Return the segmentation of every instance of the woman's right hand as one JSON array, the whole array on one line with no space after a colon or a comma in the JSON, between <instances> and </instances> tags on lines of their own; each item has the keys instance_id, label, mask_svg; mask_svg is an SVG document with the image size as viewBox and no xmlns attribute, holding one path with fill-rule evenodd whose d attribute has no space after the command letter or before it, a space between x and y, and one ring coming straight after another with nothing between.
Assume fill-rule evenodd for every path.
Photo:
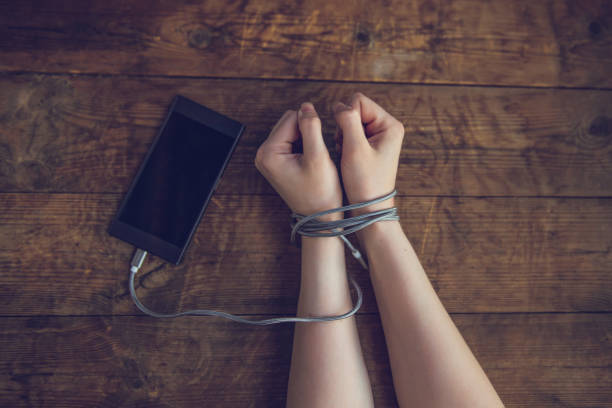
<instances>
[{"instance_id":1,"label":"woman's right hand","mask_svg":"<svg viewBox=\"0 0 612 408\"><path fill-rule=\"evenodd\" d=\"M386 195L395 189L395 184L400 152L404 135L404 127L402 123L388 113L376 103L361 93L355 93L348 105L341 102L336 102L333 107L335 118L339 128L337 135L337 146L341 151L341 174L345 192L351 204L366 201ZM393 198L358 210L357 213L370 212L382 209L393 207Z\"/></svg>"}]
</instances>

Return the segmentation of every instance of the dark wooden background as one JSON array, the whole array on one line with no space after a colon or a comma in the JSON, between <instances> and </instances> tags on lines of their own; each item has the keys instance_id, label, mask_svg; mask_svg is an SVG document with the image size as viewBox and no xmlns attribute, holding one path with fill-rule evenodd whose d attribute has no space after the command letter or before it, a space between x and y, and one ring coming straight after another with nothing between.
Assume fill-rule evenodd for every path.
<instances>
[{"instance_id":1,"label":"dark wooden background","mask_svg":"<svg viewBox=\"0 0 612 408\"><path fill-rule=\"evenodd\" d=\"M508 407L612 407L612 1L343 0L141 1L44 1L0 1L0 405L8 407L158 407L229 406L272 407L284 405L293 331L291 326L256 328L210 318L153 319L139 314L126 293L131 246L108 236L105 231L175 93L184 95L245 123L248 127L182 265L175 267L149 258L138 278L138 292L148 306L167 311L207 306L256 317L295 313L299 271L299 250L289 245L288 209L253 166L254 152L283 111L309 99L320 109L328 142L335 129L329 110L331 102L359 90L374 98L405 124L406 132L398 177L402 223L437 292ZM365 291L365 304L356 319L378 407L396 406L382 330L368 277L352 259L348 264Z\"/></svg>"}]
</instances>

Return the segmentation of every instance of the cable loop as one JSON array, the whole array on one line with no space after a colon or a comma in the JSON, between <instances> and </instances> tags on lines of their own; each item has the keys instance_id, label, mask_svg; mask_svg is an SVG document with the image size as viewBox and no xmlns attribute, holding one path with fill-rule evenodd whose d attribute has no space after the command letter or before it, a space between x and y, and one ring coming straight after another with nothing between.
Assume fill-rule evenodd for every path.
<instances>
[{"instance_id":1,"label":"cable loop","mask_svg":"<svg viewBox=\"0 0 612 408\"><path fill-rule=\"evenodd\" d=\"M291 243L295 242L296 234L312 237L339 237L349 248L352 254L366 270L368 267L358 249L353 246L345 236L362 229L378 221L393 220L400 220L395 207L364 214L336 221L319 221L318 217L337 212L344 212L364 207L384 201L396 195L398 191L394 191L384 196L368 201L328 210L306 216L292 212L291 216L295 222L291 223ZM262 326L280 323L299 322L325 322L339 320L353 316L360 308L363 301L362 290L351 275L349 279L357 294L357 299L353 308L345 314L333 316L309 317L282 317L260 320L252 320L220 311L201 309L168 314L155 312L149 309L138 299L135 288L135 276L143 262L147 252L138 248L133 258L129 282L129 288L132 300L140 311L150 316L158 318L172 318L182 316L216 316L247 324Z\"/></svg>"},{"instance_id":2,"label":"cable loop","mask_svg":"<svg viewBox=\"0 0 612 408\"><path fill-rule=\"evenodd\" d=\"M291 235L291 243L295 242L296 238L296 234L312 237L321 237L344 236L362 229L377 221L392 220L400 220L395 207L376 211L334 221L322 221L318 219L319 217L338 212L345 212L375 204L389 199L393 197L397 194L396 189L390 193L384 196L365 202L353 204L324 211L309 215L303 215L292 212L291 216L295 222L291 224L292 228ZM334 232L320 232L330 230Z\"/></svg>"}]
</instances>

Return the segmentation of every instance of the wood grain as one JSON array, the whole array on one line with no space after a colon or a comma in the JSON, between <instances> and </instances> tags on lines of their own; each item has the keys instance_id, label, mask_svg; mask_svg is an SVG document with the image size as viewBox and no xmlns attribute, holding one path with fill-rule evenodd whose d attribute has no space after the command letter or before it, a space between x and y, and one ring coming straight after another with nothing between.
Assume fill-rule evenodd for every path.
<instances>
[{"instance_id":1,"label":"wood grain","mask_svg":"<svg viewBox=\"0 0 612 408\"><path fill-rule=\"evenodd\" d=\"M570 1L554 0L544 2L499 0L484 2L474 0L412 1L393 0L366 2L359 0L317 0L295 4L282 1L144 2L57 0L42 2L3 2L0 6L0 71L17 71L267 78L293 78L333 80L576 87L612 87L612 30L612 8L607 0Z\"/></svg>"},{"instance_id":2,"label":"wood grain","mask_svg":"<svg viewBox=\"0 0 612 408\"><path fill-rule=\"evenodd\" d=\"M612 235L612 199L424 198L404 197L397 201L402 224L445 306L452 312L552 312L612 310ZM127 293L128 262L133 250L131 246L108 235L106 230L121 197L116 194L0 194L0 268L3 272L0 284L1 315L65 314L138 314ZM147 305L163 311L200 307L226 310L238 313L295 313L300 260L299 250L289 243L288 209L278 196L216 195L206 213L183 263L177 268L152 257L139 273L138 292ZM367 273L349 256L347 265L365 291L364 311L376 311L375 304Z\"/></svg>"},{"instance_id":3,"label":"wood grain","mask_svg":"<svg viewBox=\"0 0 612 408\"><path fill-rule=\"evenodd\" d=\"M288 209L252 164L256 151L281 113L308 100L315 103L323 119L323 133L330 148L335 127L328 107L356 91L365 92L405 124L406 132L398 175L400 221L443 302L507 407L612 407L612 52L612 2L605 0L564 1L392 0L233 1L129 1L27 0L0 4L0 407L58 406L79 407L284 407L294 326L255 328L213 318L152 319L140 314L127 295L127 264L133 248L107 234L107 226L149 146L174 94L184 95L247 124L247 129L182 265L174 268L151 256L137 277L137 291L147 305L162 312L199 307L217 308L255 318L296 313L300 250L289 243ZM364 289L365 302L356 319L377 407L397 407L384 338L368 276L351 258L347 267Z\"/></svg>"},{"instance_id":4,"label":"wood grain","mask_svg":"<svg viewBox=\"0 0 612 408\"><path fill-rule=\"evenodd\" d=\"M143 79L0 75L0 191L99 192L125 192L164 117L174 94L182 94L245 123L247 129L218 188L219 193L276 194L253 165L256 149L264 141L273 125L286 109L298 107L302 101L312 100L319 109L324 123L324 135L333 152L335 125L329 111L332 101L350 96L353 91L361 89L405 123L406 131L397 183L401 195L550 196L612 196L612 91L540 90L493 88L412 86L269 81L263 87L261 81L174 79Z\"/></svg>"},{"instance_id":5,"label":"wood grain","mask_svg":"<svg viewBox=\"0 0 612 408\"><path fill-rule=\"evenodd\" d=\"M292 326L255 328L211 318L185 318L174 320L157 320L144 317L40 317L27 318L0 318L0 399L15 408L44 404L53 406L148 407L228 406L283 407L288 376L292 339ZM493 383L507 407L609 406L612 399L612 377L609 368L612 363L612 314L525 315L488 314L484 315L457 315L452 317ZM375 396L376 406L391 407L396 405L384 340L378 315L362 315L357 318L360 337Z\"/></svg>"}]
</instances>

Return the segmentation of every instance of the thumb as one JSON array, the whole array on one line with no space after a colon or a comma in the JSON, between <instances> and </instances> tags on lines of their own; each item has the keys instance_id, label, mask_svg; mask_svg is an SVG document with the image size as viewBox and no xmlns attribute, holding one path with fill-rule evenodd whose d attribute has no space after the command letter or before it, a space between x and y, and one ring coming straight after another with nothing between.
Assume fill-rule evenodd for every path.
<instances>
[{"instance_id":1,"label":"thumb","mask_svg":"<svg viewBox=\"0 0 612 408\"><path fill-rule=\"evenodd\" d=\"M343 153L345 151L361 149L365 147L369 147L362 122L359 110L352 107L341 102L336 102L333 107L335 119L342 132L343 139L342 144Z\"/></svg>"},{"instance_id":2,"label":"thumb","mask_svg":"<svg viewBox=\"0 0 612 408\"><path fill-rule=\"evenodd\" d=\"M312 103L306 102L301 105L299 112L298 113L298 127L302 136L302 141L304 157L307 160L327 151L322 135L321 125L321 121Z\"/></svg>"}]
</instances>

